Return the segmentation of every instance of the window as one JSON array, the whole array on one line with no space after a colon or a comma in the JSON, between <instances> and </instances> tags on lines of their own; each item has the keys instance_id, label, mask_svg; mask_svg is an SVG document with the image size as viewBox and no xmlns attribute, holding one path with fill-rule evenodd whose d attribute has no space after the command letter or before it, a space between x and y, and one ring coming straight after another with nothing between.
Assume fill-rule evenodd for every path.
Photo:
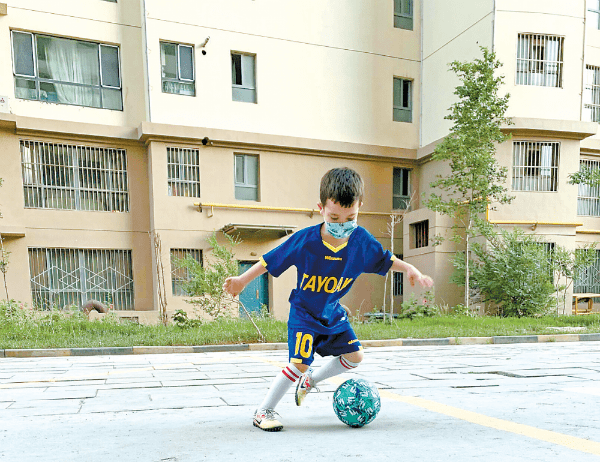
<instances>
[{"instance_id":1,"label":"window","mask_svg":"<svg viewBox=\"0 0 600 462\"><path fill-rule=\"evenodd\" d=\"M578 271L574 281L573 293L600 293L600 250L596 250L596 259L594 263L588 267L578 269ZM599 301L596 297L594 300Z\"/></svg>"},{"instance_id":2,"label":"window","mask_svg":"<svg viewBox=\"0 0 600 462\"><path fill-rule=\"evenodd\" d=\"M174 296L184 296L188 295L183 288L183 284L191 281L191 277L189 269L184 265L182 264L182 260L191 258L202 265L202 250L196 249L171 249L170 253L171 271L172 292Z\"/></svg>"},{"instance_id":3,"label":"window","mask_svg":"<svg viewBox=\"0 0 600 462\"><path fill-rule=\"evenodd\" d=\"M122 110L121 78L119 68L119 48L115 46L13 31L12 35L13 49L13 70L15 81L15 94L16 98L107 109Z\"/></svg>"},{"instance_id":4,"label":"window","mask_svg":"<svg viewBox=\"0 0 600 462\"><path fill-rule=\"evenodd\" d=\"M235 155L235 173L235 199L248 200L258 201L258 157L249 155Z\"/></svg>"},{"instance_id":5,"label":"window","mask_svg":"<svg viewBox=\"0 0 600 462\"><path fill-rule=\"evenodd\" d=\"M403 272L398 272L394 271L393 274L393 295L396 296L402 296L403 294ZM397 255L395 256L399 259L403 259L403 255Z\"/></svg>"},{"instance_id":6,"label":"window","mask_svg":"<svg viewBox=\"0 0 600 462\"><path fill-rule=\"evenodd\" d=\"M591 186L583 183L578 185L577 211L577 215L582 216L589 216L600 217L600 186ZM592 160L580 160L580 169L583 167L596 171L600 169L600 161Z\"/></svg>"},{"instance_id":7,"label":"window","mask_svg":"<svg viewBox=\"0 0 600 462\"><path fill-rule=\"evenodd\" d=\"M420 248L427 247L428 245L429 224L428 220L424 220L410 225L411 248L415 249Z\"/></svg>"},{"instance_id":8,"label":"window","mask_svg":"<svg viewBox=\"0 0 600 462\"><path fill-rule=\"evenodd\" d=\"M412 81L410 80L399 78L394 78L393 85L393 120L401 122L412 122Z\"/></svg>"},{"instance_id":9,"label":"window","mask_svg":"<svg viewBox=\"0 0 600 462\"><path fill-rule=\"evenodd\" d=\"M513 168L512 189L515 191L557 191L558 177L559 147L559 143L555 142L532 142L521 141L513 143Z\"/></svg>"},{"instance_id":10,"label":"window","mask_svg":"<svg viewBox=\"0 0 600 462\"><path fill-rule=\"evenodd\" d=\"M161 58L162 92L190 96L195 96L194 65L194 50L193 46L171 43L161 42Z\"/></svg>"},{"instance_id":11,"label":"window","mask_svg":"<svg viewBox=\"0 0 600 462\"><path fill-rule=\"evenodd\" d=\"M200 154L198 149L187 149L183 148L167 147L168 190L168 195L173 196L200 197L200 175L199 160Z\"/></svg>"},{"instance_id":12,"label":"window","mask_svg":"<svg viewBox=\"0 0 600 462\"><path fill-rule=\"evenodd\" d=\"M129 212L128 178L127 177L126 150L50 143L21 140L20 145L25 207L30 208L124 212Z\"/></svg>"},{"instance_id":13,"label":"window","mask_svg":"<svg viewBox=\"0 0 600 462\"><path fill-rule=\"evenodd\" d=\"M394 27L409 30L413 30L413 0L394 0Z\"/></svg>"},{"instance_id":14,"label":"window","mask_svg":"<svg viewBox=\"0 0 600 462\"><path fill-rule=\"evenodd\" d=\"M556 36L533 34L519 34L517 48L517 64L516 85L527 85L557 87L562 87L563 61L563 46L564 38Z\"/></svg>"},{"instance_id":15,"label":"window","mask_svg":"<svg viewBox=\"0 0 600 462\"><path fill-rule=\"evenodd\" d=\"M393 168L393 209L404 209L408 208L410 200L410 191L409 186L410 170L403 168Z\"/></svg>"},{"instance_id":16,"label":"window","mask_svg":"<svg viewBox=\"0 0 600 462\"><path fill-rule=\"evenodd\" d=\"M588 9L587 22L597 29L600 29L600 0L587 0Z\"/></svg>"},{"instance_id":17,"label":"window","mask_svg":"<svg viewBox=\"0 0 600 462\"><path fill-rule=\"evenodd\" d=\"M255 56L245 54L231 53L232 63L232 71L233 101L256 103L255 66Z\"/></svg>"},{"instance_id":18,"label":"window","mask_svg":"<svg viewBox=\"0 0 600 462\"><path fill-rule=\"evenodd\" d=\"M95 300L107 305L112 305L115 310L134 310L132 263L130 250L69 249L61 248L29 248L30 279L33 305L41 309L61 308L73 305L80 307L88 301Z\"/></svg>"},{"instance_id":19,"label":"window","mask_svg":"<svg viewBox=\"0 0 600 462\"><path fill-rule=\"evenodd\" d=\"M600 122L600 67L586 65L583 99L583 119L586 121Z\"/></svg>"}]
</instances>

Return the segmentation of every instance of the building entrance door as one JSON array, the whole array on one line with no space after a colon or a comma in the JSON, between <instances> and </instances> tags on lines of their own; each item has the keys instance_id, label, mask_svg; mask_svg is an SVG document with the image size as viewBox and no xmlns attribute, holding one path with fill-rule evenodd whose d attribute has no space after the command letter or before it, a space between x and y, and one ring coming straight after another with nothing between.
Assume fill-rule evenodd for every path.
<instances>
[{"instance_id":1,"label":"building entrance door","mask_svg":"<svg viewBox=\"0 0 600 462\"><path fill-rule=\"evenodd\" d=\"M265 273L254 279L242 292L239 297L239 299L244 305L247 310L252 314L259 314L263 305L269 306L268 295L268 273ZM243 261L239 263L239 274L241 274L254 265L256 263ZM244 311L240 306L240 316L242 317L246 316Z\"/></svg>"}]
</instances>

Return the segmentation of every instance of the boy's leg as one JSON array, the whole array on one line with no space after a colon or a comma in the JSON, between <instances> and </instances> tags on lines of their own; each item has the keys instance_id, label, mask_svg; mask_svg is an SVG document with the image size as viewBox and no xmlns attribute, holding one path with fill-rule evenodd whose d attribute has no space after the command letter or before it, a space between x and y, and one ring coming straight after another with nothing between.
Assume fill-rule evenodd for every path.
<instances>
[{"instance_id":1,"label":"boy's leg","mask_svg":"<svg viewBox=\"0 0 600 462\"><path fill-rule=\"evenodd\" d=\"M297 405L300 406L305 397L315 386L318 382L356 368L362 360L364 356L361 345L351 327L350 329L342 333L330 337L318 347L317 352L323 356L332 355L335 357L323 366L314 371L311 370L307 373L303 374L298 383L296 390L295 400Z\"/></svg>"}]
</instances>

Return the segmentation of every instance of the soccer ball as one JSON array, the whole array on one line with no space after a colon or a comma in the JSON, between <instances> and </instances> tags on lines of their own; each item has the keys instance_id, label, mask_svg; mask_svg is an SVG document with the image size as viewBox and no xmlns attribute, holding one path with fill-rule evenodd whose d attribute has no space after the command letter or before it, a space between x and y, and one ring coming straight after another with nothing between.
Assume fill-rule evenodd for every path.
<instances>
[{"instance_id":1,"label":"soccer ball","mask_svg":"<svg viewBox=\"0 0 600 462\"><path fill-rule=\"evenodd\" d=\"M351 427L357 428L366 425L375 419L381 407L380 397L377 389L374 385L363 379L349 379L340 385L334 393L333 398L333 408L336 415L342 422Z\"/></svg>"}]
</instances>

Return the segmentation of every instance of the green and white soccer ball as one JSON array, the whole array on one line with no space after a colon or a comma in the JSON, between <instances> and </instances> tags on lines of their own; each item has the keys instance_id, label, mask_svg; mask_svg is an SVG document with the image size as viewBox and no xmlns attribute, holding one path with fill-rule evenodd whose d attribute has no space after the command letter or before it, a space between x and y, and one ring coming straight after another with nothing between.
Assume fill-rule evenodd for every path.
<instances>
[{"instance_id":1,"label":"green and white soccer ball","mask_svg":"<svg viewBox=\"0 0 600 462\"><path fill-rule=\"evenodd\" d=\"M340 385L334 393L333 398L333 405L334 411L338 418L348 426L357 428L366 425L374 420L381 408L381 400L377 389L374 385L367 381L362 379L349 379Z\"/></svg>"}]
</instances>

